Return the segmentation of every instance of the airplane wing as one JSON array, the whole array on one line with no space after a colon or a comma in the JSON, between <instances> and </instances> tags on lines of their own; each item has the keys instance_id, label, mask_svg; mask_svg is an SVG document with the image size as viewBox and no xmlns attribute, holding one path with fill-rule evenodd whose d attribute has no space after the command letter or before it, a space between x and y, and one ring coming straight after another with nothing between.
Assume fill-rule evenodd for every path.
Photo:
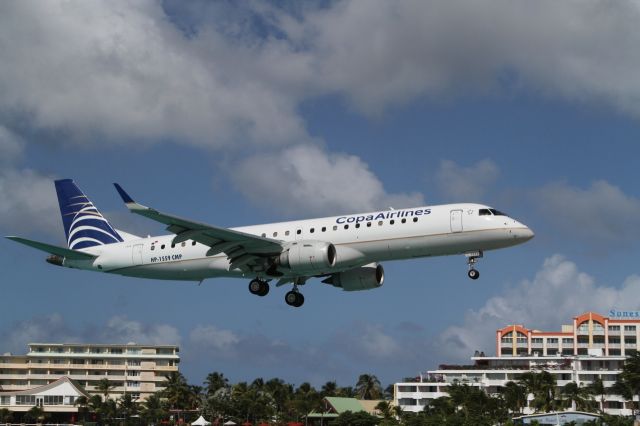
<instances>
[{"instance_id":1,"label":"airplane wing","mask_svg":"<svg viewBox=\"0 0 640 426\"><path fill-rule=\"evenodd\" d=\"M7 236L6 238L20 243L37 249L52 254L58 255L68 259L83 260L95 259L97 256L79 251L61 247L40 242L15 236Z\"/></svg>"},{"instance_id":2,"label":"airplane wing","mask_svg":"<svg viewBox=\"0 0 640 426\"><path fill-rule=\"evenodd\" d=\"M282 252L283 247L280 241L241 232L226 228L218 227L185 219L158 211L154 209L135 202L123 189L119 184L113 183L119 194L131 212L165 224L168 231L176 234L173 240L174 245L187 240L193 240L210 247L206 254L209 256L225 252L231 263L230 269L238 268L252 271L262 265L261 259L268 256L276 255Z\"/></svg>"}]
</instances>

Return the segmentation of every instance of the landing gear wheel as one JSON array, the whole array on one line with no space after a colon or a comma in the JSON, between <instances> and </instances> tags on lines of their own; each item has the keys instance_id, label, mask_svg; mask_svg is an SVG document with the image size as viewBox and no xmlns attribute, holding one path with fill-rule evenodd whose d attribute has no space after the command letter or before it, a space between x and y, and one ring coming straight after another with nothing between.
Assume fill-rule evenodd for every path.
<instances>
[{"instance_id":1,"label":"landing gear wheel","mask_svg":"<svg viewBox=\"0 0 640 426\"><path fill-rule=\"evenodd\" d=\"M257 295L262 297L268 294L269 292L269 285L267 282L257 279L253 279L249 284L249 290L252 294Z\"/></svg>"},{"instance_id":2,"label":"landing gear wheel","mask_svg":"<svg viewBox=\"0 0 640 426\"><path fill-rule=\"evenodd\" d=\"M292 291L287 292L285 296L285 301L289 306L298 307L302 306L304 303L304 297L301 293L292 290Z\"/></svg>"},{"instance_id":3,"label":"landing gear wheel","mask_svg":"<svg viewBox=\"0 0 640 426\"><path fill-rule=\"evenodd\" d=\"M480 275L479 271L478 271L475 269L470 269L468 272L469 279L470 278L474 280L478 279Z\"/></svg>"}]
</instances>

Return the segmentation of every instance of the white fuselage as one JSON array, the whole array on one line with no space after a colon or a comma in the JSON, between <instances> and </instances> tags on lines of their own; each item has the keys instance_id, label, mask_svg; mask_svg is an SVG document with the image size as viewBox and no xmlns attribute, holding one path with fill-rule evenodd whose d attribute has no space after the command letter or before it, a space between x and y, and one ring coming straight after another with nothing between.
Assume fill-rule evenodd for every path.
<instances>
[{"instance_id":1,"label":"white fuselage","mask_svg":"<svg viewBox=\"0 0 640 426\"><path fill-rule=\"evenodd\" d=\"M322 241L331 243L336 247L337 261L333 267L314 275L329 274L375 262L432 256L448 255L497 249L519 244L533 238L533 232L523 224L505 215L480 215L479 211L489 207L477 204L451 204L359 214L231 228L238 231L285 242L306 241ZM123 242L93 247L82 250L99 256L92 260L64 260L64 266L106 272L128 276L145 278L198 281L214 277L243 277L249 275L240 269L230 269L230 262L224 253L206 256L210 247L191 240L172 245L175 235L161 236L127 240Z\"/></svg>"}]
</instances>

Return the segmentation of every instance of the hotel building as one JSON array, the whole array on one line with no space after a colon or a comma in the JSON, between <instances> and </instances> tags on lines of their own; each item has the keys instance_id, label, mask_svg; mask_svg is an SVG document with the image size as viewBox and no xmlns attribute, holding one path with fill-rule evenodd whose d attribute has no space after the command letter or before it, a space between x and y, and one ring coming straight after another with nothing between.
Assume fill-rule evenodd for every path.
<instances>
[{"instance_id":1,"label":"hotel building","mask_svg":"<svg viewBox=\"0 0 640 426\"><path fill-rule=\"evenodd\" d=\"M168 374L178 371L179 358L177 346L164 345L110 344L80 344L30 343L26 355L0 355L0 409L7 408L13 411L25 411L35 405L40 405L47 411L55 411L52 406L68 405L73 408L73 399L80 394L98 394L97 385L101 379L108 379L114 386L109 393L109 398L118 399L126 392L141 401L153 394L164 389L163 385ZM64 384L68 389L67 394L55 395L51 389L53 384ZM45 399L36 396L43 392L47 394Z\"/></svg>"},{"instance_id":2,"label":"hotel building","mask_svg":"<svg viewBox=\"0 0 640 426\"><path fill-rule=\"evenodd\" d=\"M439 369L422 374L414 380L394 384L395 403L407 411L420 412L430 400L448 395L447 388L453 383L466 384L483 388L489 394L496 394L508 381L517 381L523 373L547 371L556 377L558 389L571 381L583 386L589 385L597 378L602 378L605 387L613 386L628 354L639 349L640 312L611 311L607 317L590 311L574 318L571 325L563 325L560 332L546 332L527 328L522 325L510 325L496 331L496 356L485 356L477 353L471 358L474 364L465 366L441 365ZM619 395L604 395L604 411L610 414L632 415L632 405ZM600 395L594 398L600 404ZM533 412L528 407L524 413Z\"/></svg>"}]
</instances>

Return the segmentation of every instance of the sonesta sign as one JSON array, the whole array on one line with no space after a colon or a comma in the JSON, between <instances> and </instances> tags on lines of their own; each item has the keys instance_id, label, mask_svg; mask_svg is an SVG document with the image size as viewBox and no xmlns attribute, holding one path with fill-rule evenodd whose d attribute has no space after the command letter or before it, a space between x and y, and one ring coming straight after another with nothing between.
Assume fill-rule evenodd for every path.
<instances>
[{"instance_id":1,"label":"sonesta sign","mask_svg":"<svg viewBox=\"0 0 640 426\"><path fill-rule=\"evenodd\" d=\"M623 311L612 309L608 311L609 317L609 318L624 319L640 319L640 311Z\"/></svg>"}]
</instances>

